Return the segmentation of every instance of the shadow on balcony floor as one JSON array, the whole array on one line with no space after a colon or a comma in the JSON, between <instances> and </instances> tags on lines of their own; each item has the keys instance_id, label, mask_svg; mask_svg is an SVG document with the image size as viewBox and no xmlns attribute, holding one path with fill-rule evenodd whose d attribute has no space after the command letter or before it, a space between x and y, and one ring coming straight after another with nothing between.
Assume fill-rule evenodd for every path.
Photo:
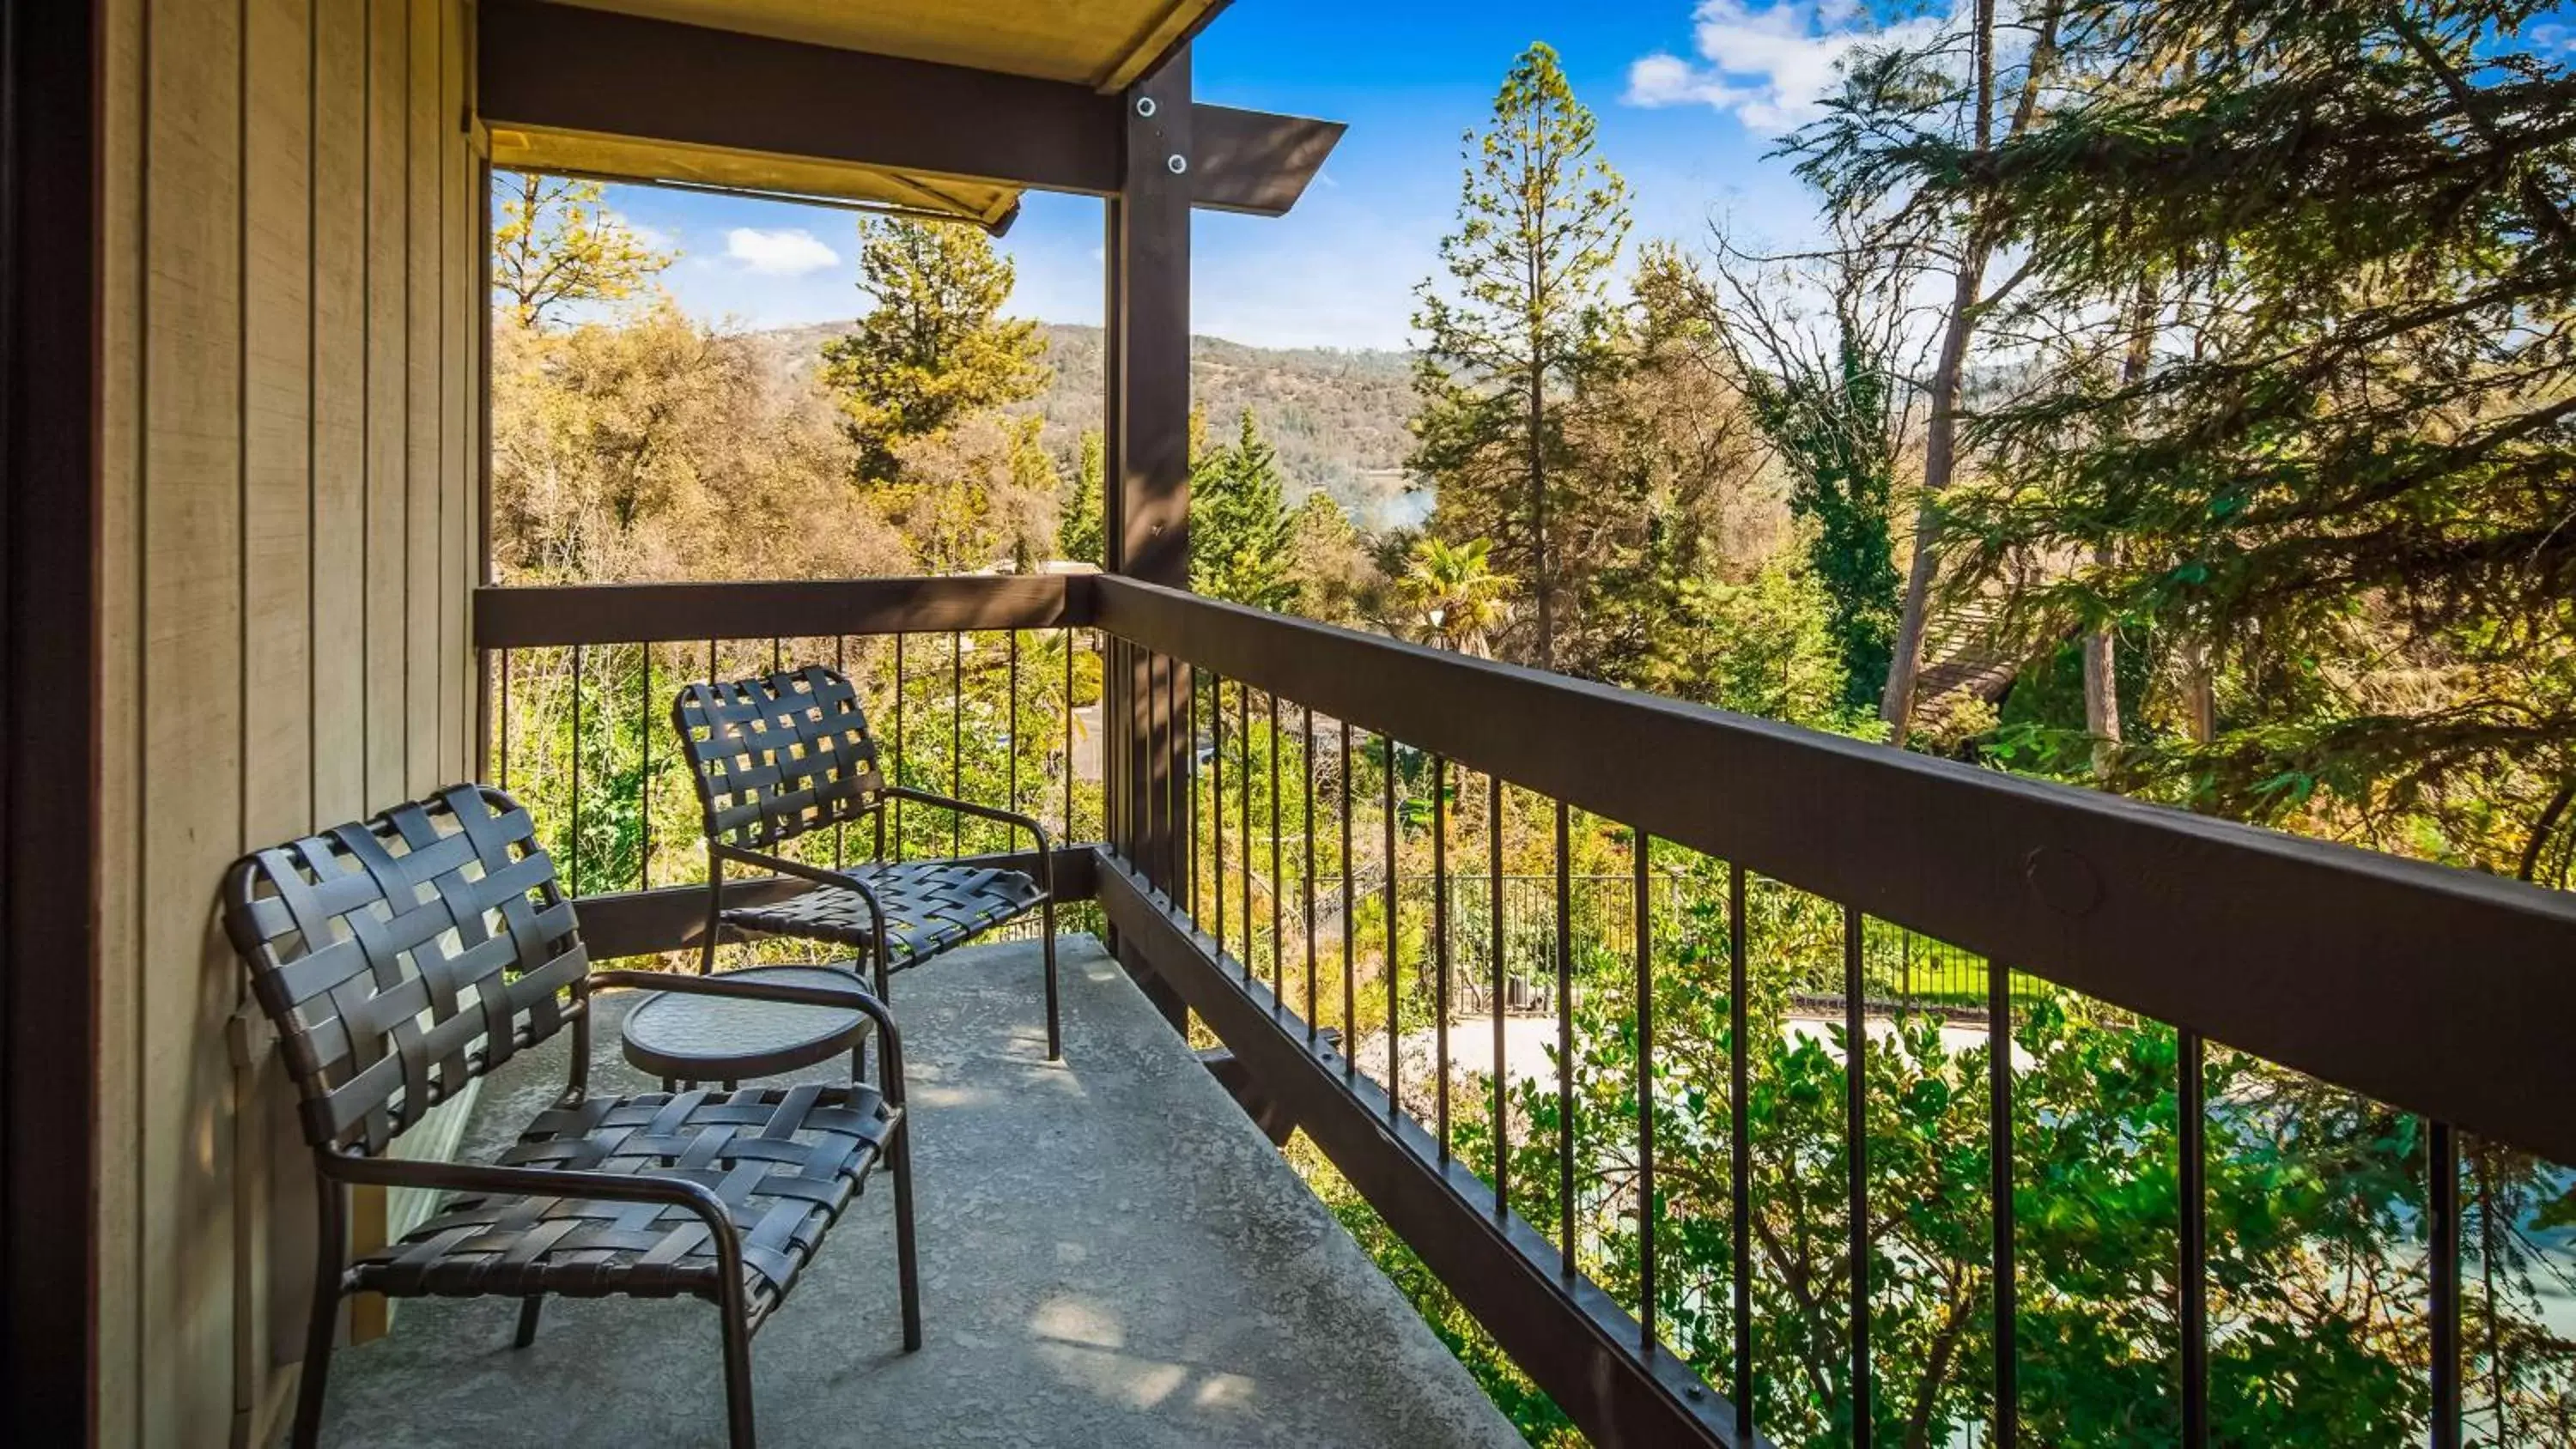
<instances>
[{"instance_id":1,"label":"shadow on balcony floor","mask_svg":"<svg viewBox=\"0 0 2576 1449\"><path fill-rule=\"evenodd\" d=\"M898 1353L889 1189L876 1178L753 1346L761 1439L774 1446L1378 1446L1515 1445L1521 1442L1461 1368L1092 939L1064 940L1066 1062L1044 1062L1038 948L1025 942L969 949L897 980L916 1113L926 1339L920 1354ZM721 1440L722 1402L714 1310L697 1300L552 1300L535 1346L512 1351L513 1300L407 1301L389 1338L336 1356L327 1444L619 1446L702 1444ZM488 1081L466 1150L488 1156L562 1081L561 1040ZM615 1056L613 1020L625 1002L605 999L593 1079L603 1091L646 1088Z\"/></svg>"}]
</instances>

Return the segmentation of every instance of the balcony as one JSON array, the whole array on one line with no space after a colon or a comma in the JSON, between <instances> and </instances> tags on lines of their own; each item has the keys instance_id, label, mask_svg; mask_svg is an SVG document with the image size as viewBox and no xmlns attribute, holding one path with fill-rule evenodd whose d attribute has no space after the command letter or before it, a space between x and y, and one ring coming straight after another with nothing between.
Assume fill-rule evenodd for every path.
<instances>
[{"instance_id":1,"label":"balcony","mask_svg":"<svg viewBox=\"0 0 2576 1449\"><path fill-rule=\"evenodd\" d=\"M1050 1065L1034 1000L1039 955L1031 942L970 948L898 982L917 1131L926 1327L924 1352L898 1353L887 1195L862 1196L758 1344L756 1387L765 1442L804 1445L1318 1445L1502 1446L1520 1442L1481 1391L1095 941L1077 936L1062 955L1068 1058ZM385 1341L344 1353L333 1374L329 1443L476 1446L516 1443L639 1446L704 1443L724 1419L721 1384L702 1372L713 1336L702 1304L608 1299L559 1302L531 1349L509 1348L511 1305L501 1300L409 1301ZM466 1145L495 1152L562 1083L561 1038L489 1081ZM609 1054L597 1066L613 1090L651 1089Z\"/></svg>"},{"instance_id":2,"label":"balcony","mask_svg":"<svg viewBox=\"0 0 2576 1449\"><path fill-rule=\"evenodd\" d=\"M1018 1081L973 1104L1000 1141L1049 1116L1112 1137L1139 1111L1172 1159L1148 1210L1183 1224L1210 1193L1301 1191L1153 1018L1225 1048L1241 1101L1275 1138L1300 1129L1378 1216L1380 1265L1409 1261L1595 1443L1814 1443L1998 1435L2065 1425L2067 1376L2118 1375L2134 1410L2192 1437L2245 1413L2243 1346L2287 1296L2312 1335L2373 1334L2398 1375L2373 1422L2397 1433L2480 1361L2460 1266L2487 1262L2461 1225L2496 1219L2467 1189L2494 1142L2571 1161L2550 1037L2576 994L2562 971L2576 916L2558 895L2054 787L1231 606L1114 576L484 590L475 610L503 760L575 869L601 955L685 949L704 914L675 771L581 780L575 759L630 759L652 731L647 701L684 679L817 659L854 674L900 777L1036 812L1080 851L1070 892L1097 901L1115 956L1085 955L1088 1010L1120 1002L1118 1051L1160 1064L1134 1083L1079 1030L1067 1038L1079 1107ZM2372 1301L2306 1295L2284 1276L2309 1246L2268 1240L2240 1204L2266 1151L2326 1172L2375 1165ZM1177 1299L1158 1294L1154 1343L1244 1341L1243 1283L1275 1275L1239 1238ZM2101 1216L2055 1185L2076 1171L2150 1207L2110 1300L2129 1317L2118 1345L2056 1338L2067 1312L2100 1312ZM1096 1405L1013 1270L963 1289L981 1355L992 1302L1046 1376L1010 1381ZM1227 1367L1257 1384L1339 1352L1328 1324L1254 1316L1263 1356ZM960 823L918 817L891 829L894 851L991 850ZM849 1381L857 1415L911 1413L896 1378L924 1367ZM1954 1290L1949 1343L1915 1338L1927 1277ZM1002 1195L1030 1166L998 1161L987 1183L960 1156L946 1191ZM1140 1373L1179 1384L1225 1360L1164 1347ZM2323 1106L2276 1141L2260 1106L2285 1092ZM945 1010L933 967L897 1010ZM491 1313L430 1344L499 1341ZM2079 1037L2104 1055L2067 1095ZM1921 1210L1933 1162L1953 1199ZM1416 1362L1418 1322L1383 1336ZM1370 1272L1338 1242L1330 1275ZM1762 1102L1811 1091L1804 1119ZM2377 1145L2300 1145L2330 1129ZM962 1391L948 1425L987 1412Z\"/></svg>"}]
</instances>

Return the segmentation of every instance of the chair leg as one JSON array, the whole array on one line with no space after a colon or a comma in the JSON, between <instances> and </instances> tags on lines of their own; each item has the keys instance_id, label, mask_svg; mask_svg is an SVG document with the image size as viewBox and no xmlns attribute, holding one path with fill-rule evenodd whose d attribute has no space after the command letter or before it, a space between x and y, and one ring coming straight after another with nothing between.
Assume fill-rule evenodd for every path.
<instances>
[{"instance_id":1,"label":"chair leg","mask_svg":"<svg viewBox=\"0 0 2576 1449\"><path fill-rule=\"evenodd\" d=\"M904 1352L918 1351L922 1345L922 1323L915 1228L910 1143L912 1120L907 1113L890 1147L888 1166L893 1177Z\"/></svg>"},{"instance_id":2,"label":"chair leg","mask_svg":"<svg viewBox=\"0 0 2576 1449\"><path fill-rule=\"evenodd\" d=\"M1042 903L1042 945L1044 965L1048 1044L1047 1059L1051 1061L1061 1060L1062 1054L1055 913L1054 902L1051 898Z\"/></svg>"},{"instance_id":3,"label":"chair leg","mask_svg":"<svg viewBox=\"0 0 2576 1449\"><path fill-rule=\"evenodd\" d=\"M317 1268L291 1439L294 1449L315 1449L319 1442L330 1359L336 1341L342 1278L341 1250L345 1232L340 1188L325 1178L320 1183L321 1209L317 1226Z\"/></svg>"},{"instance_id":4,"label":"chair leg","mask_svg":"<svg viewBox=\"0 0 2576 1449\"><path fill-rule=\"evenodd\" d=\"M718 1299L718 1308L723 1317L723 1349L729 1449L756 1449L756 1440L748 1323L738 1300L726 1295Z\"/></svg>"},{"instance_id":5,"label":"chair leg","mask_svg":"<svg viewBox=\"0 0 2576 1449\"><path fill-rule=\"evenodd\" d=\"M524 1349L532 1345L535 1339L543 1302L543 1296L531 1294L523 1299L513 1344L514 1348Z\"/></svg>"},{"instance_id":6,"label":"chair leg","mask_svg":"<svg viewBox=\"0 0 2576 1449\"><path fill-rule=\"evenodd\" d=\"M339 1296L335 1284L325 1283L317 1285L308 1330L306 1352L301 1368L291 1442L294 1449L317 1449L327 1386L329 1362L336 1333Z\"/></svg>"}]
</instances>

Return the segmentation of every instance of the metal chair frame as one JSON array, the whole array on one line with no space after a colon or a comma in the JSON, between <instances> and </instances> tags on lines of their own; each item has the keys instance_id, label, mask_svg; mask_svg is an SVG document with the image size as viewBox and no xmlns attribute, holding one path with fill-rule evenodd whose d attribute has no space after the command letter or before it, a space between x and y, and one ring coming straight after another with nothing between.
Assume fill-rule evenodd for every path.
<instances>
[{"instance_id":1,"label":"metal chair frame","mask_svg":"<svg viewBox=\"0 0 2576 1449\"><path fill-rule=\"evenodd\" d=\"M304 1130L314 1155L319 1206L315 1286L291 1442L299 1449L317 1444L341 1302L350 1292L348 1189L360 1186L656 1204L684 1209L705 1225L717 1265L708 1290L720 1313L729 1445L749 1449L756 1444L749 1343L757 1327L745 1281L742 1233L722 1197L696 1180L588 1170L395 1159L383 1154L393 1141L466 1083L569 1027L572 1053L558 1110L589 1100L590 996L601 987L625 987L863 1010L884 1042L878 1089L893 1118L881 1151L894 1184L903 1345L909 1353L923 1342L901 1036L888 1008L872 995L654 972L590 970L573 910L515 800L491 786L460 785L357 823L247 856L229 871L223 893L227 932L249 971L254 994L280 1031L280 1048L302 1099ZM392 889L369 889L406 859L383 850L388 840L407 840L415 850L474 834L474 858L426 883L399 875ZM420 993L431 1005L378 1031L340 1011L341 990ZM532 1343L544 1295L524 1295L514 1345ZM334 987L312 968L325 950L354 956ZM460 831L437 833L440 814L457 819ZM791 1276L768 1306L773 1312L794 1284ZM401 1067L399 1081L384 1081L388 1061ZM458 985L472 986L476 1002L461 1003Z\"/></svg>"},{"instance_id":2,"label":"metal chair frame","mask_svg":"<svg viewBox=\"0 0 2576 1449\"><path fill-rule=\"evenodd\" d=\"M904 965L914 967L1034 908L1041 916L1048 1061L1061 1060L1062 1046L1052 838L1034 817L891 783L879 772L877 746L850 680L834 669L812 666L742 680L686 686L674 700L670 716L700 798L710 874L699 967L702 976L712 973L728 910L723 898L727 862L824 887L848 890L863 902L871 922L874 991L890 1001L892 970L884 903L860 873L796 861L752 846L784 844L828 827L862 821L872 826L871 863L885 862L886 805L900 799L1027 831L1035 846L1037 898L1015 912ZM746 788L732 776L757 769L757 783ZM927 868L956 862L921 861Z\"/></svg>"}]
</instances>

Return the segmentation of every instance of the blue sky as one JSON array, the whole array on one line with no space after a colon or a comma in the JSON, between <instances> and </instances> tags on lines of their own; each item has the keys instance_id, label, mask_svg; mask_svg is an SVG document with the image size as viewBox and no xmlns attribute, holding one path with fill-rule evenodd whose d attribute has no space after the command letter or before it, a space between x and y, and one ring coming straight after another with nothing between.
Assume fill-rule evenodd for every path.
<instances>
[{"instance_id":1,"label":"blue sky","mask_svg":"<svg viewBox=\"0 0 2576 1449\"><path fill-rule=\"evenodd\" d=\"M1869 25L1852 0L1560 0L1237 0L1196 46L1196 91L1203 100L1346 120L1351 129L1318 182L1289 217L1267 220L1201 212L1195 221L1194 329L1254 344L1402 347L1408 339L1412 287L1435 267L1435 242L1453 222L1462 130L1485 119L1494 89L1513 57L1533 39L1556 45L1579 95L1600 115L1600 148L1631 182L1639 237L1703 238L1713 214L1777 240L1805 236L1812 208L1783 164L1761 158L1819 86L1834 57ZM858 312L850 217L843 212L619 186L612 201L654 239L683 253L664 282L692 313L758 326L848 317ZM1020 269L1015 311L1053 321L1097 322L1101 287L1101 206L1089 198L1033 195L1004 246Z\"/></svg>"}]
</instances>

